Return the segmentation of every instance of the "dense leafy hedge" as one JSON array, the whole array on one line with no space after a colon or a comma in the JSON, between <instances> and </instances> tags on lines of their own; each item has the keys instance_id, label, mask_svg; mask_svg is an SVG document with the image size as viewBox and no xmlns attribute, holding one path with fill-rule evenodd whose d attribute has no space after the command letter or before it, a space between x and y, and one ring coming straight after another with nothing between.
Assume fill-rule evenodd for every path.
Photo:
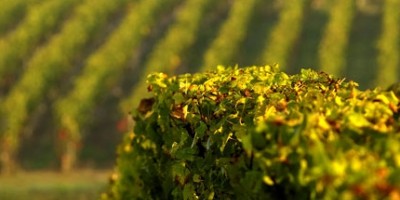
<instances>
[{"instance_id":1,"label":"dense leafy hedge","mask_svg":"<svg viewBox=\"0 0 400 200\"><path fill-rule=\"evenodd\" d=\"M400 195L400 124L398 118L399 100L392 91L369 90L361 91L357 89L357 83L335 78L325 73L311 70L303 70L298 75L288 75L279 71L277 67L265 66L266 67L229 68L218 67L218 70L191 75L187 74L175 77L168 77L164 73L153 74L148 77L148 90L152 92L154 98L142 100L138 108L134 113L135 127L132 133L128 134L118 149L119 156L117 169L111 178L112 183L108 192L102 195L103 199L352 199L356 198L378 199Z\"/></svg>"}]
</instances>

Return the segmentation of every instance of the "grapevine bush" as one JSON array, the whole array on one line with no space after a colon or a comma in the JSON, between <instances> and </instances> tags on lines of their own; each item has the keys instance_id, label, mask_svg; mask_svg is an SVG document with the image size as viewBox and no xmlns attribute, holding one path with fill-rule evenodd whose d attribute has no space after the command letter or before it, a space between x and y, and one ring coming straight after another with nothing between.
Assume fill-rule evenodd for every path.
<instances>
[{"instance_id":1,"label":"grapevine bush","mask_svg":"<svg viewBox=\"0 0 400 200\"><path fill-rule=\"evenodd\" d=\"M288 75L280 71L277 66L237 68L225 68L220 66L214 71L169 77L162 73L155 73L148 76L148 89L153 97L141 101L138 108L133 111L135 126L118 148L119 157L117 161L116 172L112 175L109 190L102 195L102 199L359 199L371 199L394 198L400 194L400 151L399 100L393 91L372 90L360 91L356 82L336 78L325 73L304 69L299 74Z\"/></svg>"}]
</instances>

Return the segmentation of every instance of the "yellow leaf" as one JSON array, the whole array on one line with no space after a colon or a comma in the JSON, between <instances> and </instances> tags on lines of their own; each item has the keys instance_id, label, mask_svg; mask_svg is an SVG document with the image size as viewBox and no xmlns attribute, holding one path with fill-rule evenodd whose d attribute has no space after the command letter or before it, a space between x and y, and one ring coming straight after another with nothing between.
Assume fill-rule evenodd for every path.
<instances>
[{"instance_id":1,"label":"yellow leaf","mask_svg":"<svg viewBox=\"0 0 400 200\"><path fill-rule=\"evenodd\" d=\"M269 117L274 116L272 115L276 113L276 108L274 106L270 106L269 108L268 106L265 112L264 117L267 119L269 119Z\"/></svg>"},{"instance_id":2,"label":"yellow leaf","mask_svg":"<svg viewBox=\"0 0 400 200\"><path fill-rule=\"evenodd\" d=\"M394 160L397 167L400 167L400 155L398 154L397 153L394 157Z\"/></svg>"},{"instance_id":3,"label":"yellow leaf","mask_svg":"<svg viewBox=\"0 0 400 200\"><path fill-rule=\"evenodd\" d=\"M188 105L185 105L183 108L183 114L184 114L183 118L186 119L188 112Z\"/></svg>"},{"instance_id":4,"label":"yellow leaf","mask_svg":"<svg viewBox=\"0 0 400 200\"><path fill-rule=\"evenodd\" d=\"M356 172L360 170L362 166L362 162L358 159L352 159L351 163L351 167L352 171L355 171Z\"/></svg>"},{"instance_id":5,"label":"yellow leaf","mask_svg":"<svg viewBox=\"0 0 400 200\"><path fill-rule=\"evenodd\" d=\"M128 144L124 146L124 150L127 154L128 153L132 151L132 147Z\"/></svg>"},{"instance_id":6,"label":"yellow leaf","mask_svg":"<svg viewBox=\"0 0 400 200\"><path fill-rule=\"evenodd\" d=\"M370 123L363 115L358 113L355 113L348 116L349 123L359 128L362 127L369 126L370 124Z\"/></svg>"},{"instance_id":7,"label":"yellow leaf","mask_svg":"<svg viewBox=\"0 0 400 200\"><path fill-rule=\"evenodd\" d=\"M330 128L330 126L326 120L325 117L321 116L319 117L318 118L318 125L321 129L325 130L329 130Z\"/></svg>"},{"instance_id":8,"label":"yellow leaf","mask_svg":"<svg viewBox=\"0 0 400 200\"><path fill-rule=\"evenodd\" d=\"M343 103L340 97L336 96L335 99L335 103L340 106L344 105L343 104Z\"/></svg>"},{"instance_id":9,"label":"yellow leaf","mask_svg":"<svg viewBox=\"0 0 400 200\"><path fill-rule=\"evenodd\" d=\"M272 179L268 176L264 176L263 179L264 183L270 186L274 185L274 183Z\"/></svg>"},{"instance_id":10,"label":"yellow leaf","mask_svg":"<svg viewBox=\"0 0 400 200\"><path fill-rule=\"evenodd\" d=\"M265 99L266 100L263 96L264 95L260 95L259 97L258 95L257 102L257 103L261 103L260 104L264 103Z\"/></svg>"},{"instance_id":11,"label":"yellow leaf","mask_svg":"<svg viewBox=\"0 0 400 200\"><path fill-rule=\"evenodd\" d=\"M384 95L382 94L378 94L380 95L377 95L376 99L381 101L385 104L389 104L390 102L388 98Z\"/></svg>"},{"instance_id":12,"label":"yellow leaf","mask_svg":"<svg viewBox=\"0 0 400 200\"><path fill-rule=\"evenodd\" d=\"M346 167L347 167L345 162L333 161L332 164L332 172L336 175L344 175L345 171L346 171Z\"/></svg>"},{"instance_id":13,"label":"yellow leaf","mask_svg":"<svg viewBox=\"0 0 400 200\"><path fill-rule=\"evenodd\" d=\"M131 131L128 136L130 140L133 140L135 136L135 134Z\"/></svg>"},{"instance_id":14,"label":"yellow leaf","mask_svg":"<svg viewBox=\"0 0 400 200\"><path fill-rule=\"evenodd\" d=\"M303 158L300 162L300 166L302 170L306 170L308 165L306 160L304 159Z\"/></svg>"}]
</instances>

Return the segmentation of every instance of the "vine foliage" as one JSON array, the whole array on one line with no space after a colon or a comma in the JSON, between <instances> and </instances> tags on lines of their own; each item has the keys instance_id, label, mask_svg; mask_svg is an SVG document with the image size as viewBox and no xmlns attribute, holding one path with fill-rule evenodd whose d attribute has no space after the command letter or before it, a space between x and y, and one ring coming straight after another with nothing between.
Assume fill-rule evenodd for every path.
<instances>
[{"instance_id":1,"label":"vine foliage","mask_svg":"<svg viewBox=\"0 0 400 200\"><path fill-rule=\"evenodd\" d=\"M220 66L214 71L169 77L162 73L155 73L148 76L148 90L152 93L152 98L142 100L137 110L133 111L135 126L118 148L119 158L116 172L112 175L110 189L102 195L103 199L291 199L339 199L374 198L378 199L400 194L400 161L399 118L399 100L393 91L370 90L360 91L357 83L336 78L325 73L306 69L295 75L288 75L280 71L277 66L237 68L225 68Z\"/></svg>"}]
</instances>

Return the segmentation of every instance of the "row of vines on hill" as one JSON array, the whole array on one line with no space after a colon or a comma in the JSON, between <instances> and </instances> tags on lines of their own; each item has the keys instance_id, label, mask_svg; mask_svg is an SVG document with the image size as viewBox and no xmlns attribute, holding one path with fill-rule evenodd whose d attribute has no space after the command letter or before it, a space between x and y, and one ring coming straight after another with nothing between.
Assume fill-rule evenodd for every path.
<instances>
[{"instance_id":1,"label":"row of vines on hill","mask_svg":"<svg viewBox=\"0 0 400 200\"><path fill-rule=\"evenodd\" d=\"M324 30L324 35L320 44L319 55L319 65L321 66L321 70L334 75L337 76L341 75L343 71L346 66L346 50L348 46L349 40L349 35L352 24L355 11L355 0L337 0L332 2L333 3L332 7L330 11L330 17L329 21Z\"/></svg>"},{"instance_id":2,"label":"row of vines on hill","mask_svg":"<svg viewBox=\"0 0 400 200\"><path fill-rule=\"evenodd\" d=\"M39 2L39 0L0 0L0 5L2 12L0 12L0 36L6 33L12 28L14 24L18 23L18 22L26 13L29 7L30 6L34 3Z\"/></svg>"},{"instance_id":3,"label":"row of vines on hill","mask_svg":"<svg viewBox=\"0 0 400 200\"><path fill-rule=\"evenodd\" d=\"M399 69L400 40L400 26L399 28L400 20L400 0L385 0L384 2L381 35L378 42L378 52L379 50L378 59L378 71L376 79L376 85L386 86L395 82L398 80L398 73L396 73Z\"/></svg>"},{"instance_id":4,"label":"row of vines on hill","mask_svg":"<svg viewBox=\"0 0 400 200\"><path fill-rule=\"evenodd\" d=\"M0 148L2 170L6 173L12 170L13 164L13 158L19 147L19 136L24 124L32 110L44 99L47 92L52 87L61 79L63 75L73 69L73 65L72 60L76 59L82 52L85 46L89 44L96 34L100 32L111 15L126 5L127 1L91 0L86 0L76 9L73 17L65 23L60 33L54 36L48 44L37 51L35 55L28 62L25 72L6 97L1 103L0 108L1 122L2 126L0 132L1 150ZM71 158L67 157L61 159L66 163L70 162ZM68 146L66 151L76 148Z\"/></svg>"},{"instance_id":5,"label":"row of vines on hill","mask_svg":"<svg viewBox=\"0 0 400 200\"><path fill-rule=\"evenodd\" d=\"M282 1L283 6L280 14L278 23L272 31L271 35L268 39L266 47L264 53L264 59L265 63L278 63L282 68L286 67L292 49L295 45L295 43L301 32L304 14L305 6L308 0L299 0L295 1Z\"/></svg>"},{"instance_id":6,"label":"row of vines on hill","mask_svg":"<svg viewBox=\"0 0 400 200\"><path fill-rule=\"evenodd\" d=\"M127 113L132 108L137 106L141 98L143 98L146 92L146 75L152 72L158 71L162 71L168 74L173 74L175 70L179 67L181 60L181 55L190 48L190 47L195 41L196 35L199 30L200 23L205 14L205 10L208 6L212 5L214 1L210 0L187 0L177 12L175 21L168 30L164 38L162 38L151 53L148 60L145 62L143 76L139 77L139 82L135 85L129 97L121 102L121 109L123 113Z\"/></svg>"},{"instance_id":7,"label":"row of vines on hill","mask_svg":"<svg viewBox=\"0 0 400 200\"><path fill-rule=\"evenodd\" d=\"M82 137L85 136L82 130L90 119L92 115L91 111L95 106L103 91L110 91L112 87L121 76L133 52L139 45L142 39L148 35L150 30L156 24L156 20L161 16L162 10L175 4L177 0L169 0L161 2L157 0L140 0L127 12L129 12L119 26L102 46L88 58L82 73L77 77L73 88L65 97L58 100L55 108L62 130L59 136L63 145L72 148L79 146L75 143L81 143ZM62 154L71 154L67 156L73 159L69 162L64 164L64 170L71 169L76 161L76 154L79 149L70 149Z\"/></svg>"},{"instance_id":8,"label":"row of vines on hill","mask_svg":"<svg viewBox=\"0 0 400 200\"><path fill-rule=\"evenodd\" d=\"M220 29L218 34L216 38L211 44L204 56L203 69L201 70L207 70L212 68L216 66L221 63L230 63L233 59L239 49L241 44L245 38L247 33L247 29L246 27L251 18L251 15L258 0L238 0L233 2L228 17Z\"/></svg>"},{"instance_id":9,"label":"row of vines on hill","mask_svg":"<svg viewBox=\"0 0 400 200\"><path fill-rule=\"evenodd\" d=\"M69 13L74 4L78 3L80 1L74 0L53 1L49 0L32 6L25 18L16 29L0 40L0 49L7 49L7 51L3 51L0 55L0 81L0 90L4 91L6 89L13 83L12 77L17 76L18 72L22 70L22 64L29 56L34 49L38 46L41 41L46 39L52 32L52 30L56 29L67 13Z\"/></svg>"}]
</instances>

